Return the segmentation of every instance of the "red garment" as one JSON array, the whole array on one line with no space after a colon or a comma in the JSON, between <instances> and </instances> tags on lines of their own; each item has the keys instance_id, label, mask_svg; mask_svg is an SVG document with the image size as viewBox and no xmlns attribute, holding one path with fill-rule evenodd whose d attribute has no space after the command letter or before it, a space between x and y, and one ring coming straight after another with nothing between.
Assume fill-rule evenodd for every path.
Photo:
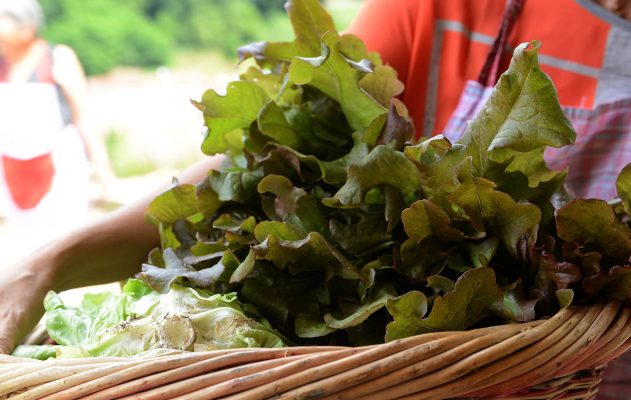
<instances>
[{"instance_id":1,"label":"red garment","mask_svg":"<svg viewBox=\"0 0 631 400\"><path fill-rule=\"evenodd\" d=\"M21 160L3 155L2 158L4 178L14 203L20 208L24 210L34 208L48 192L51 188L55 170L51 154L47 154L27 160Z\"/></svg>"},{"instance_id":2,"label":"red garment","mask_svg":"<svg viewBox=\"0 0 631 400\"><path fill-rule=\"evenodd\" d=\"M561 105L577 131L576 145L558 150L551 149L545 153L551 169L571 168L565 183L580 197L609 199L617 197L616 178L623 167L631 161L631 77L628 66L631 62L631 23L609 13L590 0L528 0L510 34L499 68L500 72L508 68L512 47L538 38L543 44L538 56L541 66L555 83ZM385 62L396 68L406 87L403 98L415 122L418 137L443 133L452 141L458 139L485 99L482 86L476 81L497 34L505 4L503 0L405 0L371 0L349 31L365 39L368 49L381 52ZM463 91L470 96L466 102L458 102ZM371 22L378 21L378 27Z\"/></svg>"},{"instance_id":3,"label":"red garment","mask_svg":"<svg viewBox=\"0 0 631 400\"><path fill-rule=\"evenodd\" d=\"M505 0L368 0L348 32L357 35L365 41L369 50L378 51L386 62L395 68L407 88L402 98L416 124L418 136L441 133L455 109L466 82L477 78L498 30L505 4ZM560 101L563 106L589 108L595 104L598 70L602 65L611 24L595 15L578 0L528 0L508 40L510 47L536 39L543 43L540 60L544 71L552 78L558 91ZM506 50L499 70L505 70L510 60L511 52ZM556 15L546 19L545 15Z\"/></svg>"}]
</instances>

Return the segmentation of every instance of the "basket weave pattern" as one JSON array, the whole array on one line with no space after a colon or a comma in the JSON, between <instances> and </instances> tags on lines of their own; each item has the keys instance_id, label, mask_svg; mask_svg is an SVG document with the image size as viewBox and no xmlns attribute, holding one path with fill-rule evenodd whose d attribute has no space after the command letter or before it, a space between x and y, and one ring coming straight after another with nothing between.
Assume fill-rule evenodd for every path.
<instances>
[{"instance_id":1,"label":"basket weave pattern","mask_svg":"<svg viewBox=\"0 0 631 400\"><path fill-rule=\"evenodd\" d=\"M474 331L431 333L379 345L355 348L339 347L299 347L279 349L239 349L169 355L151 358L101 358L34 361L5 356L0 359L0 398L31 399L188 399L261 399L273 397L284 399L324 398L329 399L442 399L455 397L517 399L589 399L595 396L603 366L631 347L631 309L623 307L616 301L585 308L572 307L563 310L549 320L479 329Z\"/></svg>"}]
</instances>

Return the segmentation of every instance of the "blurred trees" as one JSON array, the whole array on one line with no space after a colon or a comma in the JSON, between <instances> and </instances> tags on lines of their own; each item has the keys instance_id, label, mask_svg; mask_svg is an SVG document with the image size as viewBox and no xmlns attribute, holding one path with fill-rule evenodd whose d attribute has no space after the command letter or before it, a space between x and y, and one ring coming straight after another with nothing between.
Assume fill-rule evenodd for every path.
<instances>
[{"instance_id":1,"label":"blurred trees","mask_svg":"<svg viewBox=\"0 0 631 400\"><path fill-rule=\"evenodd\" d=\"M68 44L76 51L87 73L96 74L105 72L116 65L154 66L168 62L172 44L169 38L155 25L151 23L140 13L124 1L102 0L40 0L47 20L43 35L52 42Z\"/></svg>"},{"instance_id":2,"label":"blurred trees","mask_svg":"<svg viewBox=\"0 0 631 400\"><path fill-rule=\"evenodd\" d=\"M281 40L287 37L290 29L283 12L284 0L91 0L40 0L47 20L43 35L52 42L68 44L76 51L88 74L98 74L106 72L115 65L135 65L149 67L167 64L175 48L200 49L217 49L232 57L238 47L249 42L266 39Z\"/></svg>"},{"instance_id":3,"label":"blurred trees","mask_svg":"<svg viewBox=\"0 0 631 400\"><path fill-rule=\"evenodd\" d=\"M252 0L256 7L264 13L277 12L275 11L283 10L284 4L287 0Z\"/></svg>"},{"instance_id":4,"label":"blurred trees","mask_svg":"<svg viewBox=\"0 0 631 400\"><path fill-rule=\"evenodd\" d=\"M251 0L216 0L210 1L188 0L135 0L140 6L140 10L166 33L179 47L209 49L214 48L231 55L241 45L260 38L267 31L266 22L261 12ZM283 11L280 7L278 12Z\"/></svg>"},{"instance_id":5,"label":"blurred trees","mask_svg":"<svg viewBox=\"0 0 631 400\"><path fill-rule=\"evenodd\" d=\"M117 65L131 65L150 67L168 64L175 49L200 50L218 50L230 57L234 57L237 48L251 42L264 40L275 41L291 39L291 27L284 11L285 0L40 0L47 20L42 35L52 42L67 44L74 48L88 74L102 74ZM345 26L349 21L348 9L335 15L337 22L344 21L339 27ZM351 8L351 18L356 11ZM359 4L362 0L353 0Z\"/></svg>"}]
</instances>

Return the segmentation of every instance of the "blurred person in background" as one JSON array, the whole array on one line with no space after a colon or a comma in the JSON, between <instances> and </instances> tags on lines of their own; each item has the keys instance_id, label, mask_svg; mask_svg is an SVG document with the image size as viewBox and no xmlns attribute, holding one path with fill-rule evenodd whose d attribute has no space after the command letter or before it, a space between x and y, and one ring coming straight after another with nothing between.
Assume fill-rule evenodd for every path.
<instances>
[{"instance_id":1,"label":"blurred person in background","mask_svg":"<svg viewBox=\"0 0 631 400\"><path fill-rule=\"evenodd\" d=\"M572 165L568 182L580 196L608 198L615 196L614 178L626 163L631 162L631 35L631 0L395 0L368 0L350 31L364 40L369 50L381 52L384 61L394 66L407 88L402 97L415 121L419 136L444 132L454 140L484 102L501 71L505 69L510 58L508 49L521 42L539 38L544 44L540 57L542 67L552 78L557 87L560 101L578 133L577 146L548 155L555 168ZM137 272L148 251L160 243L156 229L143 221L144 210L153 196L149 196L110 215L98 222L60 238L21 263L20 272L0 280L0 304L11 304L0 312L0 351L10 351L19 339L36 323L42 312L42 301L47 289L57 290L124 279ZM631 363L623 360L607 369L607 380L616 384L603 386L601 399L631 399ZM180 176L180 183L194 183L202 179L210 168L219 168L221 156L206 159Z\"/></svg>"},{"instance_id":2,"label":"blurred person in background","mask_svg":"<svg viewBox=\"0 0 631 400\"><path fill-rule=\"evenodd\" d=\"M39 36L43 23L42 9L36 0L0 0L0 215L8 220L13 235L25 235L31 243L42 242L81 223L88 215L90 188L90 160L95 167L96 177L104 181L109 179L109 168L102 143L84 132L82 125L86 80L82 67L73 50L65 45L49 43Z\"/></svg>"}]
</instances>

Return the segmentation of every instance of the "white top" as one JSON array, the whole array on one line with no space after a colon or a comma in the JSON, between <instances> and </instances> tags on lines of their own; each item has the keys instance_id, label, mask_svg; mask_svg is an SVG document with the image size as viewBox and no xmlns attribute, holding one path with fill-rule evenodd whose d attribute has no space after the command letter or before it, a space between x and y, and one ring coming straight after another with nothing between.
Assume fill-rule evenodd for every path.
<instances>
[{"instance_id":1,"label":"white top","mask_svg":"<svg viewBox=\"0 0 631 400\"><path fill-rule=\"evenodd\" d=\"M60 133L64 126L60 109L57 89L53 84L32 82L1 82L0 87L0 154L20 159L30 159L44 154L51 153L60 139Z\"/></svg>"}]
</instances>

